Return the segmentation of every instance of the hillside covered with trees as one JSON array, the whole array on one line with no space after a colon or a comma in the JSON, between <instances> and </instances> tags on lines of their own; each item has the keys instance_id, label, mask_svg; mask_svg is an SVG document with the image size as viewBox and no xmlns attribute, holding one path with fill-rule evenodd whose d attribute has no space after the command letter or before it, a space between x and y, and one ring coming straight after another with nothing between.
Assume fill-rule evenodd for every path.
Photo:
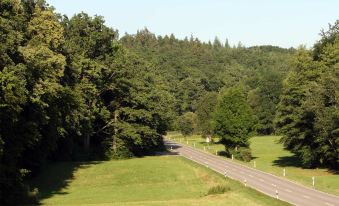
<instances>
[{"instance_id":1,"label":"hillside covered with trees","mask_svg":"<svg viewBox=\"0 0 339 206\"><path fill-rule=\"evenodd\" d=\"M35 201L37 193L26 181L34 176L46 162L61 161L106 160L117 158L127 158L151 154L164 149L163 138L166 131L184 129L186 134L195 133L219 136L226 149L231 153L235 147L248 147L248 140L252 134L282 134L285 147L298 155L307 167L323 166L336 169L339 164L339 63L339 21L322 33L321 38L310 51L304 47L287 49L271 46L244 47L240 42L237 46L222 44L218 37L212 42L202 42L193 36L180 40L173 35L157 36L145 28L134 34L119 35L118 31L108 27L102 17L79 13L72 17L58 14L42 0L26 0L20 1L0 0L0 204L13 205Z\"/></svg>"}]
</instances>

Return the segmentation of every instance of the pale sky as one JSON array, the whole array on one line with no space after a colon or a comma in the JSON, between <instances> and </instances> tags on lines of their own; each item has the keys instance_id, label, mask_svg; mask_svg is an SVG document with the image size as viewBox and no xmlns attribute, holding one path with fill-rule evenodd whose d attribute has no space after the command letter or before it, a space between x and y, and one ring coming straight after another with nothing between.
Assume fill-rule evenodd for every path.
<instances>
[{"instance_id":1,"label":"pale sky","mask_svg":"<svg viewBox=\"0 0 339 206\"><path fill-rule=\"evenodd\" d=\"M126 32L132 34L145 27L157 35L173 34L178 38L182 39L186 36L192 35L203 41L214 40L216 35L223 42L227 37L231 45L236 44L240 41L246 46L263 45L274 45L284 47L296 47L303 44L310 48L319 38L319 33L322 28L327 29L329 23L333 24L339 17L339 0L118 0L46 0L49 4L55 7L58 13L65 14L70 17L77 13L83 11L91 15L100 15L104 17L106 21L106 25L118 30L121 37Z\"/></svg>"}]
</instances>

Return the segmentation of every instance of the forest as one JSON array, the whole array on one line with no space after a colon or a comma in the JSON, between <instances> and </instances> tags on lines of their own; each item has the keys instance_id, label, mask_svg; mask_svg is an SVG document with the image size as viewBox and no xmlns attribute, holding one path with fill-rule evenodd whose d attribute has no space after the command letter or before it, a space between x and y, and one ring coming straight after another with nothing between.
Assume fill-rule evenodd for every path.
<instances>
[{"instance_id":1,"label":"forest","mask_svg":"<svg viewBox=\"0 0 339 206\"><path fill-rule=\"evenodd\" d=\"M103 17L80 13L70 17L59 14L43 0L0 0L0 193L0 205L13 205L35 201L37 192L26 183L48 162L68 161L103 160L138 157L151 154L164 149L163 136L169 130L180 130L184 134L197 133L219 137L228 154L232 154L237 147L248 149L248 139L255 134L261 135L274 134L282 135L281 141L286 148L298 156L306 168L324 167L338 170L339 160L339 20L320 32L319 41L315 42L312 48L301 47L288 49L270 45L246 47L240 41L238 45L230 45L226 39L224 44L216 37L213 42L204 42L192 36L180 40L173 35L157 36L146 28L140 30L135 34L125 34L119 37L119 32L106 25Z\"/></svg>"}]
</instances>

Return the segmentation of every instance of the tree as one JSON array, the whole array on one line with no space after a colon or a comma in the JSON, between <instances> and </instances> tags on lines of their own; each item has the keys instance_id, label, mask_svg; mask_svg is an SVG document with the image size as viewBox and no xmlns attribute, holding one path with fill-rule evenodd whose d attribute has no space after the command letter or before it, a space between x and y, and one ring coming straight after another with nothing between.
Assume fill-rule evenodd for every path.
<instances>
[{"instance_id":1,"label":"tree","mask_svg":"<svg viewBox=\"0 0 339 206\"><path fill-rule=\"evenodd\" d=\"M203 136L212 135L213 133L212 116L218 102L218 94L214 92L210 92L208 93L207 93L199 99L197 106L196 115L197 113L197 122L198 130L201 131L201 132Z\"/></svg>"},{"instance_id":2,"label":"tree","mask_svg":"<svg viewBox=\"0 0 339 206\"><path fill-rule=\"evenodd\" d=\"M213 116L214 130L215 135L220 138L220 142L224 145L228 153L236 147L248 147L249 143L248 142L249 138L254 134L255 128L255 120L251 109L246 100L246 97L242 88L238 86L230 88L222 95Z\"/></svg>"},{"instance_id":3,"label":"tree","mask_svg":"<svg viewBox=\"0 0 339 206\"><path fill-rule=\"evenodd\" d=\"M280 103L278 105L278 109L276 117L276 124L278 131L285 135L281 139L285 147L300 156L305 166L312 167L317 164L318 157L317 144L314 140L315 136L313 121L314 123L314 113L309 111L305 103L309 92L310 85L319 81L321 64L320 65L313 61L309 51L305 50L304 48L300 48L295 61L294 71L292 71L284 82L283 93L280 99Z\"/></svg>"},{"instance_id":4,"label":"tree","mask_svg":"<svg viewBox=\"0 0 339 206\"><path fill-rule=\"evenodd\" d=\"M275 131L274 120L275 115L276 111L276 107L279 102L279 98L282 92L282 74L280 74L276 71L272 70L266 71L261 72L254 77L248 79L247 84L254 89L249 90L247 99L257 119L258 123L256 127L258 132L256 133L266 135L271 134Z\"/></svg>"},{"instance_id":5,"label":"tree","mask_svg":"<svg viewBox=\"0 0 339 206\"><path fill-rule=\"evenodd\" d=\"M179 125L178 125L181 132L184 136L190 135L193 134L196 129L197 117L193 112L186 112L186 113L179 117L178 122Z\"/></svg>"}]
</instances>

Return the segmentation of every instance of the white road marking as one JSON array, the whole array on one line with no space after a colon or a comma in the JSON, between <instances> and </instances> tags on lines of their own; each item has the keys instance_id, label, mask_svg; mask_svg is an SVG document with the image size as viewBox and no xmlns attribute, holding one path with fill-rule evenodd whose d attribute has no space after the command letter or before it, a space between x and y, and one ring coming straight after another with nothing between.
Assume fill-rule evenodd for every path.
<instances>
[{"instance_id":1,"label":"white road marking","mask_svg":"<svg viewBox=\"0 0 339 206\"><path fill-rule=\"evenodd\" d=\"M305 195L303 195L304 198L309 199L310 199L310 197Z\"/></svg>"}]
</instances>

